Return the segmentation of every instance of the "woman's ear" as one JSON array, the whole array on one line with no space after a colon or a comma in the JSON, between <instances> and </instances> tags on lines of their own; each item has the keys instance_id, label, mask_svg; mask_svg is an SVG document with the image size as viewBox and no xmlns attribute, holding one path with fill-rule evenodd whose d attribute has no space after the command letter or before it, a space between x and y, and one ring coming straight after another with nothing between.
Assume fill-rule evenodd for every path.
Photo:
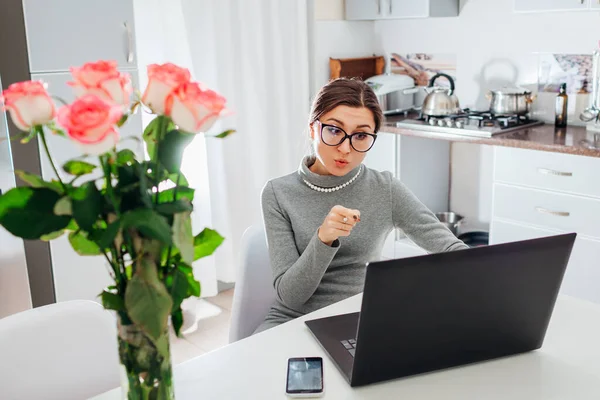
<instances>
[{"instance_id":1,"label":"woman's ear","mask_svg":"<svg viewBox=\"0 0 600 400\"><path fill-rule=\"evenodd\" d=\"M311 140L314 140L315 136L314 131L315 133L314 126L316 124L310 124L309 127L309 136Z\"/></svg>"}]
</instances>

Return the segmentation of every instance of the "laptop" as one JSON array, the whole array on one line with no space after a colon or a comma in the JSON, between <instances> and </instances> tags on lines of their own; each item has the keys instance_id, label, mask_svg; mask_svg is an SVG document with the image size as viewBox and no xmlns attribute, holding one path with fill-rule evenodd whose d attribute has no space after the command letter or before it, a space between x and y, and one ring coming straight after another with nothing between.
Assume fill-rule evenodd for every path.
<instances>
[{"instance_id":1,"label":"laptop","mask_svg":"<svg viewBox=\"0 0 600 400\"><path fill-rule=\"evenodd\" d=\"M351 386L358 386L492 359L535 350L541 347L576 236L572 233L541 238L408 258L367 263L361 312L305 321L308 328L334 362Z\"/></svg>"}]
</instances>

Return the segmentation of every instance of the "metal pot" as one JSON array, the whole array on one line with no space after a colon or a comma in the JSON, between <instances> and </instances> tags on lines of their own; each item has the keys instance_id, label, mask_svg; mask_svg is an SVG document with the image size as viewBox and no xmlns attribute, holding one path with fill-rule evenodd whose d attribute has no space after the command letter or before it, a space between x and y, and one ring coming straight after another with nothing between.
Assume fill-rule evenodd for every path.
<instances>
[{"instance_id":1,"label":"metal pot","mask_svg":"<svg viewBox=\"0 0 600 400\"><path fill-rule=\"evenodd\" d=\"M490 113L497 115L524 115L529 113L531 104L534 100L534 96L532 96L532 92L526 89L517 87L505 87L498 90L490 90L487 95L488 99L490 99Z\"/></svg>"},{"instance_id":2,"label":"metal pot","mask_svg":"<svg viewBox=\"0 0 600 400\"><path fill-rule=\"evenodd\" d=\"M423 103L422 110L422 114L430 116L446 116L456 114L460 112L460 108L458 99L454 93L455 85L451 76L443 73L438 73L432 77L427 88L425 89L428 93ZM444 77L450 82L450 89L434 86L435 80L440 77Z\"/></svg>"},{"instance_id":3,"label":"metal pot","mask_svg":"<svg viewBox=\"0 0 600 400\"><path fill-rule=\"evenodd\" d=\"M454 235L456 235L459 227L462 224L464 217L460 215L453 212L439 212L434 214L441 223L445 225Z\"/></svg>"}]
</instances>

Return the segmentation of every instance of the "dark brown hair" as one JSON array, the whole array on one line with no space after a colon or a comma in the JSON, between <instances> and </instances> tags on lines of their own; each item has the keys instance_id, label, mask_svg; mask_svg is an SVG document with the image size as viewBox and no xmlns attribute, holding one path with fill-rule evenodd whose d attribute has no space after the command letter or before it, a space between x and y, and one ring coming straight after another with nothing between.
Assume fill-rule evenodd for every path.
<instances>
[{"instance_id":1,"label":"dark brown hair","mask_svg":"<svg viewBox=\"0 0 600 400\"><path fill-rule=\"evenodd\" d=\"M361 80L353 78L339 78L329 82L320 89L313 102L311 109L309 120L309 125L313 124L324 114L339 106L343 105L357 108L364 107L368 109L372 112L375 123L375 134L379 131L383 118L383 114L376 96L371 87Z\"/></svg>"}]
</instances>

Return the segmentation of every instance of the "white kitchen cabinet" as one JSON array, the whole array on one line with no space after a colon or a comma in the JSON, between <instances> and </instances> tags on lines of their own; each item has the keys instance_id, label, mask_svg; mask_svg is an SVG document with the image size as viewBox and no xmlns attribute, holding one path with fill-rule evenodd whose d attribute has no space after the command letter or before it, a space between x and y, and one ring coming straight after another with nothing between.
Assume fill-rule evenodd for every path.
<instances>
[{"instance_id":1,"label":"white kitchen cabinet","mask_svg":"<svg viewBox=\"0 0 600 400\"><path fill-rule=\"evenodd\" d=\"M593 9L597 10L600 9L600 0L590 0L590 8Z\"/></svg>"},{"instance_id":2,"label":"white kitchen cabinet","mask_svg":"<svg viewBox=\"0 0 600 400\"><path fill-rule=\"evenodd\" d=\"M382 16L382 6L383 0L345 0L345 14L347 20L373 20L377 19Z\"/></svg>"},{"instance_id":3,"label":"white kitchen cabinet","mask_svg":"<svg viewBox=\"0 0 600 400\"><path fill-rule=\"evenodd\" d=\"M346 0L346 20L370 20L391 19L414 18L459 16L459 0Z\"/></svg>"},{"instance_id":4,"label":"white kitchen cabinet","mask_svg":"<svg viewBox=\"0 0 600 400\"><path fill-rule=\"evenodd\" d=\"M493 218L511 219L538 226L565 231L579 233L594 237L600 238L600 199L580 196L575 196L557 192L527 188L499 183L494 183L494 195Z\"/></svg>"},{"instance_id":5,"label":"white kitchen cabinet","mask_svg":"<svg viewBox=\"0 0 600 400\"><path fill-rule=\"evenodd\" d=\"M495 151L496 167L494 171L494 181L556 191L578 195L591 196L600 198L600 185L591 184L591 182L600 182L600 158L530 150L498 147Z\"/></svg>"},{"instance_id":6,"label":"white kitchen cabinet","mask_svg":"<svg viewBox=\"0 0 600 400\"><path fill-rule=\"evenodd\" d=\"M85 63L100 60L116 60L120 68L136 68L136 58L133 2L129 0L105 0L101 1L81 0L23 0L30 69L32 73L66 71L72 66L79 66Z\"/></svg>"},{"instance_id":7,"label":"white kitchen cabinet","mask_svg":"<svg viewBox=\"0 0 600 400\"><path fill-rule=\"evenodd\" d=\"M81 257L71 248L66 235L50 242L52 264L56 297L56 302L78 299L98 300L97 295L105 286L110 285L112 281L107 270L108 265L104 257L98 256ZM81 152L71 141L66 138L49 133L46 135L48 146L56 165L64 179L70 177L60 169L66 161L81 156ZM40 74L32 74L32 79L47 82L49 93L71 103L74 99L72 88L66 84L72 79L70 73L64 72L62 73ZM139 112L128 120L121 130L121 138L129 136L140 135L142 131L142 125L141 116ZM42 169L42 175L46 180L55 179L55 175L40 142L40 157ZM118 145L118 148L128 147L139 154L143 150L136 141L129 140ZM132 76L132 81L136 87L138 80L136 71L128 71ZM98 164L97 158L90 157L87 161ZM94 176L100 178L101 174L99 170ZM61 104L57 102L56 106L60 108Z\"/></svg>"},{"instance_id":8,"label":"white kitchen cabinet","mask_svg":"<svg viewBox=\"0 0 600 400\"><path fill-rule=\"evenodd\" d=\"M600 194L597 190L599 159L531 150L503 148L495 148L492 222L490 230L490 244L502 243L558 234L574 232L578 234L561 288L562 293L600 303L600 232L598 215L600 215Z\"/></svg>"},{"instance_id":9,"label":"white kitchen cabinet","mask_svg":"<svg viewBox=\"0 0 600 400\"><path fill-rule=\"evenodd\" d=\"M430 0L389 0L388 16L392 18L399 18L422 17L429 17Z\"/></svg>"},{"instance_id":10,"label":"white kitchen cabinet","mask_svg":"<svg viewBox=\"0 0 600 400\"><path fill-rule=\"evenodd\" d=\"M600 240L596 240L586 237L578 236L575 242L563 280L561 287L561 293L595 302L600 304L600 265L597 261L600 257ZM490 244L496 244L550 236L567 232L556 230L544 229L511 221L496 219L492 221L492 233L490 237Z\"/></svg>"},{"instance_id":11,"label":"white kitchen cabinet","mask_svg":"<svg viewBox=\"0 0 600 400\"><path fill-rule=\"evenodd\" d=\"M590 0L515 0L515 5L514 7L516 12L534 12L557 11L565 11L588 10L590 7ZM592 0L592 2L596 2L598 0Z\"/></svg>"}]
</instances>

